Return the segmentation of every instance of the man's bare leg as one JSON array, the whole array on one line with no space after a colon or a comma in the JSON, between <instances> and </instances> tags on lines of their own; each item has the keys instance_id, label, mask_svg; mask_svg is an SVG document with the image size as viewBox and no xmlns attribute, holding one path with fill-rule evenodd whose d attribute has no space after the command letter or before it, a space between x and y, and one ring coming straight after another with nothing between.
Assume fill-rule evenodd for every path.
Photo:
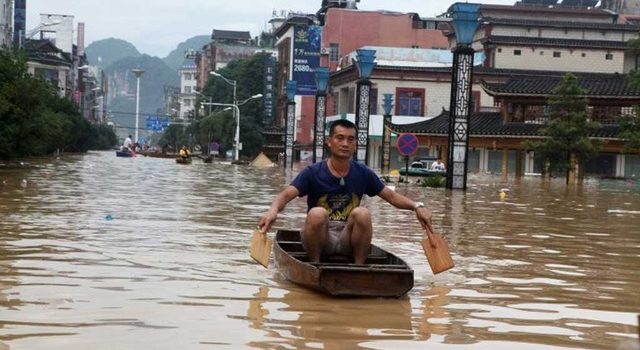
<instances>
[{"instance_id":1,"label":"man's bare leg","mask_svg":"<svg viewBox=\"0 0 640 350\"><path fill-rule=\"evenodd\" d=\"M307 215L303 231L304 236L303 238L310 261L316 263L320 262L320 259L323 248L328 240L328 224L329 218L325 209L320 207L315 207L310 210Z\"/></svg>"},{"instance_id":2,"label":"man's bare leg","mask_svg":"<svg viewBox=\"0 0 640 350\"><path fill-rule=\"evenodd\" d=\"M347 236L352 249L353 256L356 264L364 264L369 253L372 236L372 225L371 216L367 208L361 207L353 209L349 216L347 223Z\"/></svg>"}]
</instances>

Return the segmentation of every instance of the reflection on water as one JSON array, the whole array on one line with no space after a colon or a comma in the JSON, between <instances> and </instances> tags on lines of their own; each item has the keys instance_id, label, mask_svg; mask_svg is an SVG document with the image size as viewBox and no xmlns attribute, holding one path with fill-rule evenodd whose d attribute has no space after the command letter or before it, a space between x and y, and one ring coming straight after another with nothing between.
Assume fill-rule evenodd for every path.
<instances>
[{"instance_id":1,"label":"reflection on water","mask_svg":"<svg viewBox=\"0 0 640 350\"><path fill-rule=\"evenodd\" d=\"M402 299L331 299L284 281L273 266L265 270L248 258L249 236L260 214L268 208L271 199L293 176L278 169L262 170L222 163L178 165L171 159L119 158L108 152L0 165L0 349L105 349L136 348L170 349L247 348L401 349L448 348L463 344L476 349L513 348L523 349L614 348L624 342L637 340L637 316L640 312L640 230L640 184L636 182L590 180L581 188L566 188L561 180L544 183L535 177L507 184L495 177L471 176L467 193L398 185L396 189L426 203L433 210L435 227L447 237L457 265L452 271L433 277L419 245L422 234L412 212L397 211L376 197L365 201L374 215L374 242L404 258L416 271L414 289ZM293 228L302 224L305 200L296 200L280 216L277 226ZM504 201L499 198L498 189L510 188Z\"/></svg>"}]
</instances>

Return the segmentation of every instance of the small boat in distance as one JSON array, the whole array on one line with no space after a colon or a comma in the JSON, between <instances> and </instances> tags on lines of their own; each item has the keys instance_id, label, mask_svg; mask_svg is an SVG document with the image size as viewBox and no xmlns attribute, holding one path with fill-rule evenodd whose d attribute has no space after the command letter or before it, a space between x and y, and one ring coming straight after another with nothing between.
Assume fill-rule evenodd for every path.
<instances>
[{"instance_id":1,"label":"small boat in distance","mask_svg":"<svg viewBox=\"0 0 640 350\"><path fill-rule=\"evenodd\" d=\"M116 151L116 156L119 157L132 157L135 155L130 151L125 151L120 150Z\"/></svg>"},{"instance_id":2,"label":"small boat in distance","mask_svg":"<svg viewBox=\"0 0 640 350\"><path fill-rule=\"evenodd\" d=\"M176 158L176 163L181 164L190 164L192 163L192 159L190 157L188 158L183 158L180 157Z\"/></svg>"},{"instance_id":3,"label":"small boat in distance","mask_svg":"<svg viewBox=\"0 0 640 350\"><path fill-rule=\"evenodd\" d=\"M300 239L300 232L292 230L277 230L274 248L275 263L278 269L289 281L321 292L332 296L349 297L401 297L414 287L414 272L404 261L393 254L373 245L364 265L358 265L353 263L352 257L340 256L323 256L320 263L311 263Z\"/></svg>"}]
</instances>

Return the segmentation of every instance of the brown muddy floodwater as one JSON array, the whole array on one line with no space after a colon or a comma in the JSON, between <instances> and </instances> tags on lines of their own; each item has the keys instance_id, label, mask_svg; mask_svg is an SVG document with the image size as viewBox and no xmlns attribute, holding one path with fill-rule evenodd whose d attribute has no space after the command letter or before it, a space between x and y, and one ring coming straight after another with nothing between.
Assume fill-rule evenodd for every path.
<instances>
[{"instance_id":1,"label":"brown muddy floodwater","mask_svg":"<svg viewBox=\"0 0 640 350\"><path fill-rule=\"evenodd\" d=\"M275 194L296 174L278 169L264 170L222 163L205 164L196 159L192 165L178 165L171 159L143 158L116 158L113 151L0 164L0 349L92 349L401 349L609 349L637 344L640 307L640 182L590 180L581 188L568 190L561 179L545 184L537 177L503 184L498 177L471 175L466 193L399 185L396 190L425 202L433 211L435 227L448 238L457 266L453 270L433 277L420 247L421 230L412 212L397 210L375 197L364 202L374 212L374 242L405 259L415 269L415 287L402 299L331 299L286 282L272 265L265 270L249 258L250 233ZM297 228L302 223L305 200L293 201L278 220L277 227ZM498 191L504 187L511 189L501 202Z\"/></svg>"}]
</instances>

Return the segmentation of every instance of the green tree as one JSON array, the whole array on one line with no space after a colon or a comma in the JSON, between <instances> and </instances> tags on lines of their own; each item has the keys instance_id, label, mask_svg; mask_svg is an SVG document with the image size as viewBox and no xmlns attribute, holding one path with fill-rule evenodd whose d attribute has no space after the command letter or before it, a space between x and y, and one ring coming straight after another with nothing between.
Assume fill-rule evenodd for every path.
<instances>
[{"instance_id":1,"label":"green tree","mask_svg":"<svg viewBox=\"0 0 640 350\"><path fill-rule=\"evenodd\" d=\"M639 119L640 106L635 106L634 109L635 115L625 115L619 118L618 122L619 130L619 137L625 141L624 151L627 152L635 150L640 150L640 123ZM630 39L627 43L631 53L635 56L637 63L640 56L640 39ZM633 87L640 88L640 71L637 68L629 73L628 79Z\"/></svg>"},{"instance_id":2,"label":"green tree","mask_svg":"<svg viewBox=\"0 0 640 350\"><path fill-rule=\"evenodd\" d=\"M635 115L625 115L620 117L618 121L619 129L619 137L625 141L624 152L635 151L640 151L640 121L638 116L640 112L640 106L635 106L634 109L635 111Z\"/></svg>"},{"instance_id":3,"label":"green tree","mask_svg":"<svg viewBox=\"0 0 640 350\"><path fill-rule=\"evenodd\" d=\"M237 97L238 103L255 95L263 92L264 82L264 64L269 54L265 53L259 53L248 59L236 60L217 72L225 77L237 81ZM263 116L263 99L253 99L240 106L240 138L242 145L241 156L254 157L262 150L263 142L261 127ZM231 149L235 133L235 122L232 117L232 113L220 113L214 110L210 120L204 120L197 124L198 129L195 133L197 137L197 142L205 145L212 141L211 136L220 143L223 149ZM215 102L232 104L233 100L233 87L220 78L210 77L203 91L204 95L211 96L211 100Z\"/></svg>"},{"instance_id":4,"label":"green tree","mask_svg":"<svg viewBox=\"0 0 640 350\"><path fill-rule=\"evenodd\" d=\"M575 75L568 73L564 77L561 83L554 89L554 95L549 98L547 103L551 110L548 121L539 133L546 138L540 140L527 142L527 146L535 151L536 156L544 160L548 167L547 172L553 169L566 169L566 183L572 181L577 164L585 164L586 160L598 154L601 143L597 140L590 139L589 135L599 128L599 124L589 120L587 110L587 103L584 97L585 91L579 87L577 79Z\"/></svg>"},{"instance_id":5,"label":"green tree","mask_svg":"<svg viewBox=\"0 0 640 350\"><path fill-rule=\"evenodd\" d=\"M58 150L80 152L88 150L92 145L91 137L93 133L104 136L106 141L115 139L115 134L112 129L98 129L83 118L75 104L67 99L59 96L57 88L46 81L28 74L26 62L23 54L19 53L15 54L5 51L0 51L0 158L9 158L50 154Z\"/></svg>"}]
</instances>

